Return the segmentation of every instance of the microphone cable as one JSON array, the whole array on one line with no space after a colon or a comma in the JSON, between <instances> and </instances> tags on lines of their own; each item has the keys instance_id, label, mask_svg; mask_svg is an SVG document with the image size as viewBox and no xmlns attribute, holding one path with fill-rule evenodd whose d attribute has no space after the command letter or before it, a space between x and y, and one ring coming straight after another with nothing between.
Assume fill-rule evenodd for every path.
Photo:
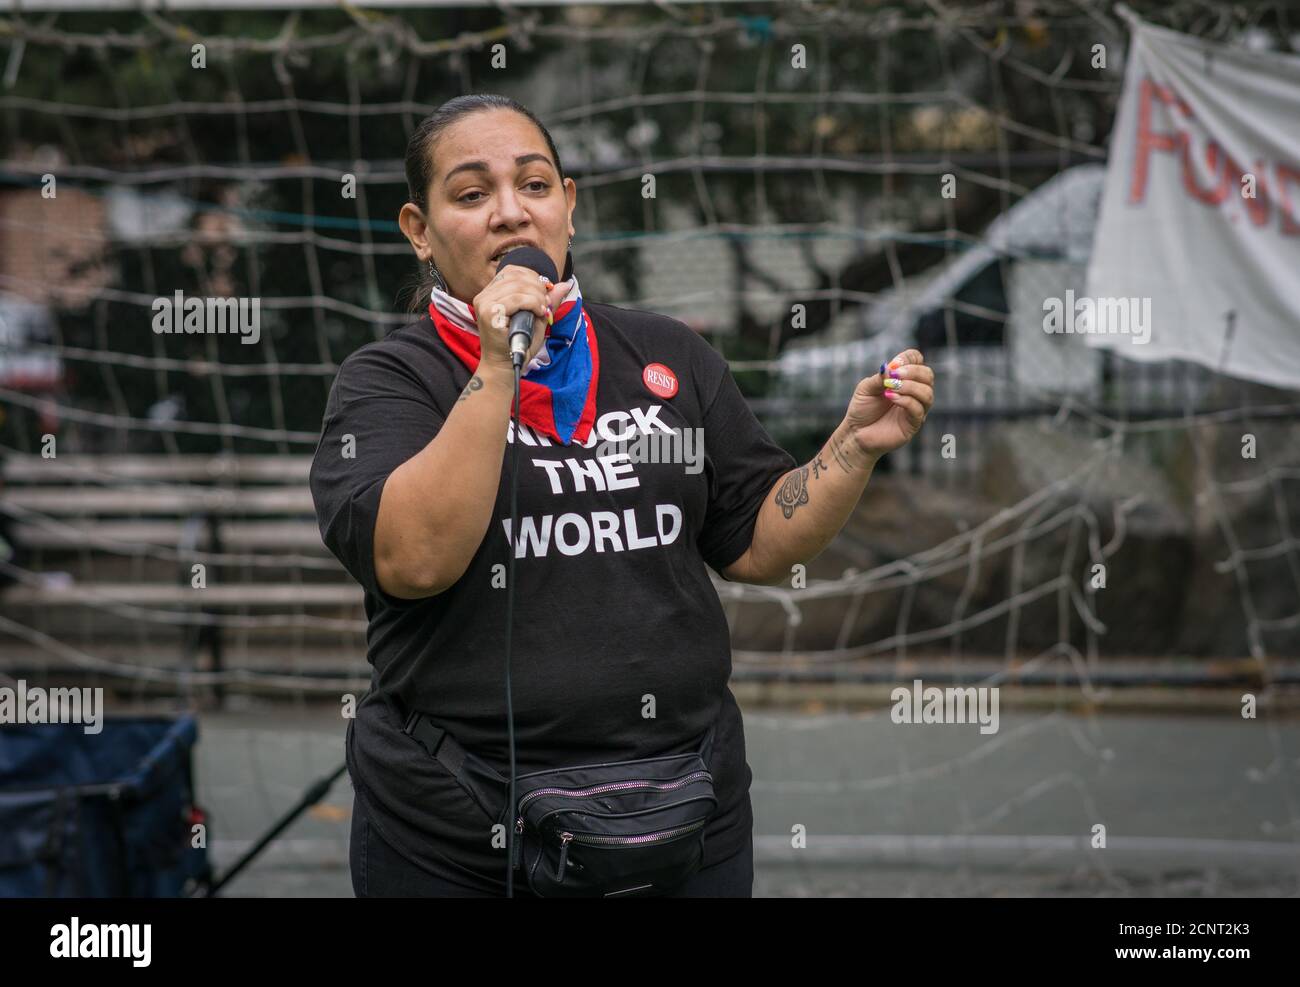
<instances>
[{"instance_id":1,"label":"microphone cable","mask_svg":"<svg viewBox=\"0 0 1300 987\"><path fill-rule=\"evenodd\" d=\"M506 706L509 761L507 856L506 898L513 898L513 874L516 841L522 836L522 819L516 817L516 756L510 671L511 663L513 615L517 546L520 542L517 507L519 448L520 444L521 380L528 347L532 340L531 333L523 352L511 352L514 392L511 416L512 428L508 437L512 442L510 477L510 526L507 539L508 556L505 665ZM538 249L521 247L502 258L501 264L510 263L513 256L522 255L528 259L522 262L551 283L555 278L555 265ZM538 268L539 260L545 267Z\"/></svg>"},{"instance_id":2,"label":"microphone cable","mask_svg":"<svg viewBox=\"0 0 1300 987\"><path fill-rule=\"evenodd\" d=\"M512 354L514 390L511 418L512 445L510 477L510 507L511 519L507 542L508 558L505 663L505 679L509 756L508 816L506 898L513 898L514 841L523 834L516 832L516 804L515 800L516 776L515 746L510 672L516 552L515 547L518 540L517 500L519 435L520 384L524 354Z\"/></svg>"}]
</instances>

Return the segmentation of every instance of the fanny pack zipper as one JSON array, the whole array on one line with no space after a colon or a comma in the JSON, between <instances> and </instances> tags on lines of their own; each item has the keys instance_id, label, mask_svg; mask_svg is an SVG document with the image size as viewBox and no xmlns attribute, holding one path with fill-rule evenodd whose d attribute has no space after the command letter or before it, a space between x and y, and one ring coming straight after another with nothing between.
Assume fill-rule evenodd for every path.
<instances>
[{"instance_id":1,"label":"fanny pack zipper","mask_svg":"<svg viewBox=\"0 0 1300 987\"><path fill-rule=\"evenodd\" d=\"M560 854L556 877L557 882L562 882L567 862L568 848L569 843L574 841L591 845L645 844L656 842L666 842L668 838L690 832L704 826L706 821L698 821L686 825L652 833L629 837L601 836L593 834L577 834L565 831L560 834L561 842Z\"/></svg>"},{"instance_id":2,"label":"fanny pack zipper","mask_svg":"<svg viewBox=\"0 0 1300 987\"><path fill-rule=\"evenodd\" d=\"M713 778L708 770L695 771L672 782L661 783L648 780L632 780L623 782L609 783L578 789L552 787L537 789L523 796L518 803L519 815L522 820L524 807L532 800L543 795L558 795L566 797L582 797L603 792L646 787L668 790L680 787L702 778Z\"/></svg>"},{"instance_id":3,"label":"fanny pack zipper","mask_svg":"<svg viewBox=\"0 0 1300 987\"><path fill-rule=\"evenodd\" d=\"M661 790L672 790L704 778L712 779L711 773L706 770L692 772L671 782L659 782L643 779L597 785L578 789L554 787L538 789L526 794L518 803L518 813L515 823L515 858L511 865L516 869L521 865L524 824L524 808L531 800L544 795L556 795L566 797L583 797L608 791L631 790L638 788L653 788ZM578 842L608 844L653 842L655 838L668 834L687 832L705 824L701 822L637 837L602 837L590 836ZM571 833L563 833L562 838L561 853L557 880L562 880L567 860L568 842L576 837Z\"/></svg>"}]
</instances>

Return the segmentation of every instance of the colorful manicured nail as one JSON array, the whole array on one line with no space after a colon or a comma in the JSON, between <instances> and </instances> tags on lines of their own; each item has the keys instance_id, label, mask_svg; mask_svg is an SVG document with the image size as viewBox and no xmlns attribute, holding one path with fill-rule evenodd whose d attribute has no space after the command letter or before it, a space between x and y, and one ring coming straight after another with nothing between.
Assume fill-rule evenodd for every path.
<instances>
[{"instance_id":1,"label":"colorful manicured nail","mask_svg":"<svg viewBox=\"0 0 1300 987\"><path fill-rule=\"evenodd\" d=\"M882 363L880 366L880 373L883 377L886 374L887 370L886 364Z\"/></svg>"},{"instance_id":2,"label":"colorful manicured nail","mask_svg":"<svg viewBox=\"0 0 1300 987\"><path fill-rule=\"evenodd\" d=\"M882 381L883 387L890 391L896 391L901 389L902 383L900 379L888 378Z\"/></svg>"},{"instance_id":3,"label":"colorful manicured nail","mask_svg":"<svg viewBox=\"0 0 1300 987\"><path fill-rule=\"evenodd\" d=\"M893 390L887 390L883 392L885 397L890 398L897 398L898 396Z\"/></svg>"},{"instance_id":4,"label":"colorful manicured nail","mask_svg":"<svg viewBox=\"0 0 1300 987\"><path fill-rule=\"evenodd\" d=\"M896 369L891 369L888 373L888 377L896 379L901 379L901 372Z\"/></svg>"}]
</instances>

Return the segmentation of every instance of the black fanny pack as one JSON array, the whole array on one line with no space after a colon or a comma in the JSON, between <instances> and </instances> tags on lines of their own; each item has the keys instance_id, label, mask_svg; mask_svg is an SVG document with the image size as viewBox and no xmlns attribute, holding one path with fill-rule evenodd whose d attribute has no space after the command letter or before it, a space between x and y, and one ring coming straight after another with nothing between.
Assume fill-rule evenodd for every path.
<instances>
[{"instance_id":1,"label":"black fanny pack","mask_svg":"<svg viewBox=\"0 0 1300 987\"><path fill-rule=\"evenodd\" d=\"M698 870L703 856L705 826L718 807L708 766L715 728L709 726L697 750L683 754L546 769L516 776L516 805L507 822L508 779L470 752L424 714L413 710L402 729L444 766L491 819L514 828L514 869L521 869L532 892L542 897L656 896L679 885Z\"/></svg>"}]
</instances>

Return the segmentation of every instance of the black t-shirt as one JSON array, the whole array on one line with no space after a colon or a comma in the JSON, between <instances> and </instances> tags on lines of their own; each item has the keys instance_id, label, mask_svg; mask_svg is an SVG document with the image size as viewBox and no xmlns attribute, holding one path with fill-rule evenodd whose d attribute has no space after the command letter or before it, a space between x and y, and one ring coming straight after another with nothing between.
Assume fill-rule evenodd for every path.
<instances>
[{"instance_id":1,"label":"black t-shirt","mask_svg":"<svg viewBox=\"0 0 1300 987\"><path fill-rule=\"evenodd\" d=\"M749 547L759 507L776 481L797 464L758 423L720 355L690 327L670 317L583 300L596 334L599 358L596 423L587 441L566 446L521 429L511 683L518 773L581 763L634 759L693 750L710 722L717 725L710 762L719 809L706 828L704 866L743 849L752 826L742 721L730 688L731 654L727 621L705 565L720 573ZM508 437L492 523L463 576L443 593L419 601L398 600L379 589L373 566L373 531L386 476L434 439L472 374L446 346L427 315L348 356L331 389L309 481L324 542L365 589L372 684L347 732L349 773L380 834L407 857L438 875L499 893L504 889L505 851L492 847L491 821L445 768L401 732L403 710L419 709L502 775L509 775L504 676L512 422L501 421ZM678 390L666 399L650 389L665 378L642 375L648 364L663 364L677 377ZM702 449L696 455L685 429L702 429ZM647 437L637 453L638 436L658 435L659 453ZM693 463L665 462L673 449Z\"/></svg>"}]
</instances>

